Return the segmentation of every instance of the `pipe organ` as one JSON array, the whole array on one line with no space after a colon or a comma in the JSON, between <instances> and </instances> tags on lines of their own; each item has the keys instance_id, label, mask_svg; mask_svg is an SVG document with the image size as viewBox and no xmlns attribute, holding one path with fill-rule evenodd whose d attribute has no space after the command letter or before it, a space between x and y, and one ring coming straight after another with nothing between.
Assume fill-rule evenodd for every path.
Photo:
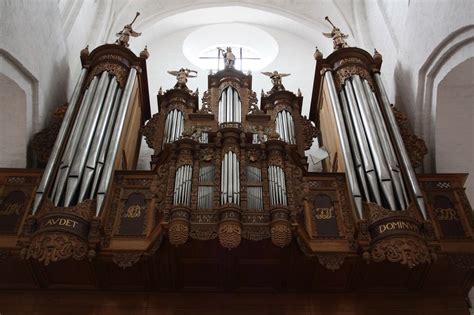
<instances>
[{"instance_id":1,"label":"pipe organ","mask_svg":"<svg viewBox=\"0 0 474 315\"><path fill-rule=\"evenodd\" d=\"M239 205L240 203L240 181L239 160L235 152L230 151L225 153L221 166L221 204L227 204L227 203Z\"/></svg>"},{"instance_id":2,"label":"pipe organ","mask_svg":"<svg viewBox=\"0 0 474 315\"><path fill-rule=\"evenodd\" d=\"M171 143L180 138L183 131L184 123L184 113L177 109L174 109L168 112L165 124L164 143Z\"/></svg>"},{"instance_id":3,"label":"pipe organ","mask_svg":"<svg viewBox=\"0 0 474 315\"><path fill-rule=\"evenodd\" d=\"M276 131L280 136L283 141L290 144L294 144L296 143L294 135L294 125L292 117L290 113L286 110L283 110L278 113L277 112L275 123Z\"/></svg>"},{"instance_id":4,"label":"pipe organ","mask_svg":"<svg viewBox=\"0 0 474 315\"><path fill-rule=\"evenodd\" d=\"M252 87L252 75L235 70L230 48L226 50L226 68L208 75L208 86L202 95L187 88L187 81L198 74L190 68L167 72L177 77L177 85L165 91L160 88L157 97L159 111L150 118L146 60L150 56L146 48L138 57L127 48L131 25L127 25L117 44L102 45L90 52L86 49L81 52L82 69L56 137L43 147L52 147L45 171L0 169L0 266L0 279L7 284L12 269L15 275L29 275L42 286L55 285L121 289L127 286L149 290L173 290L202 288L214 291L224 289L320 290L328 286L337 291L358 288L358 279L366 279L376 287L400 287L400 281L411 281L410 288L420 287L423 278L429 283L441 283L432 270L448 275L444 282L447 288L455 288L457 283L472 284L472 272L455 269L452 265L460 264L472 269L473 243L472 212L463 188L466 174L416 174L415 168L421 164L423 141L410 133L403 114L391 105L384 88L380 72L382 60L377 51L373 56L361 49L347 46L340 30L336 28L327 36L334 37L336 50L324 59L318 50L309 119L301 114L303 95L285 89L281 81L288 73L264 72L271 80L267 92L262 91L259 105ZM309 172L307 154L316 137L329 156L322 161L322 172ZM149 170L136 170L142 135L153 152ZM64 272L63 266L75 268L74 272ZM24 276L18 286L28 286ZM58 263L58 268L44 266Z\"/></svg>"},{"instance_id":5,"label":"pipe organ","mask_svg":"<svg viewBox=\"0 0 474 315\"><path fill-rule=\"evenodd\" d=\"M241 104L240 97L236 89L231 86L228 86L221 92L219 100L219 123L236 122L241 122Z\"/></svg>"}]
</instances>

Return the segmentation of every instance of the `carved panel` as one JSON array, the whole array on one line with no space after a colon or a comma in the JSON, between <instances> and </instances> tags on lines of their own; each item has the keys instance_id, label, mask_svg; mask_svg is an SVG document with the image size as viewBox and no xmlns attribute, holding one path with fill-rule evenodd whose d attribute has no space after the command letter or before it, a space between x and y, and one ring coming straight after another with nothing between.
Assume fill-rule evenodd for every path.
<instances>
[{"instance_id":1,"label":"carved panel","mask_svg":"<svg viewBox=\"0 0 474 315\"><path fill-rule=\"evenodd\" d=\"M333 203L331 199L332 198L325 194L318 194L313 197L313 206L311 210L312 218L315 225L315 229L313 237L339 237L339 231L337 222L335 209Z\"/></svg>"},{"instance_id":2,"label":"carved panel","mask_svg":"<svg viewBox=\"0 0 474 315\"><path fill-rule=\"evenodd\" d=\"M135 192L129 195L122 209L117 230L117 235L144 235L146 232L147 212L146 214L147 207L147 203L143 194Z\"/></svg>"}]
</instances>

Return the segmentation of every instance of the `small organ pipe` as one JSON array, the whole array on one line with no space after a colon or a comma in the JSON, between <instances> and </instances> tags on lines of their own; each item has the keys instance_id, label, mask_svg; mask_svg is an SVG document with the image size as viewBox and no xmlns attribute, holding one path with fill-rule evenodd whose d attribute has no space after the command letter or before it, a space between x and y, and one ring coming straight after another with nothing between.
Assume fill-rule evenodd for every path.
<instances>
[{"instance_id":1,"label":"small organ pipe","mask_svg":"<svg viewBox=\"0 0 474 315\"><path fill-rule=\"evenodd\" d=\"M53 172L56 165L59 161L60 150L64 145L67 139L66 136L67 130L71 128L72 118L78 103L82 85L87 73L87 69L83 68L81 72L71 97L69 101L69 105L64 116L62 123L53 147L50 156L39 185L36 191L35 197L33 205L32 214L34 215L38 209L48 185L53 177Z\"/></svg>"},{"instance_id":2,"label":"small organ pipe","mask_svg":"<svg viewBox=\"0 0 474 315\"><path fill-rule=\"evenodd\" d=\"M287 112L289 125L290 137L290 144L296 144L295 136L294 123L292 116L289 112Z\"/></svg>"},{"instance_id":3,"label":"small organ pipe","mask_svg":"<svg viewBox=\"0 0 474 315\"><path fill-rule=\"evenodd\" d=\"M350 151L350 147L348 139L340 106L333 78L331 71L326 71L324 75L326 80L325 80L327 85L331 102L330 102L334 112L337 130L339 135L340 135L341 147L346 168L346 172L349 186L352 192L355 202L356 207L360 218L363 218L362 199L353 164Z\"/></svg>"},{"instance_id":4,"label":"small organ pipe","mask_svg":"<svg viewBox=\"0 0 474 315\"><path fill-rule=\"evenodd\" d=\"M164 133L164 138L163 145L169 142L170 130L170 126L171 122L169 116L169 114L167 114L166 117Z\"/></svg>"},{"instance_id":5,"label":"small organ pipe","mask_svg":"<svg viewBox=\"0 0 474 315\"><path fill-rule=\"evenodd\" d=\"M381 187L390 209L396 210L395 198L390 175L382 150L378 136L376 132L376 127L371 114L367 98L365 94L361 80L358 75L353 75L352 79L355 91L357 102L360 108L363 123L365 127L366 133L373 157L374 157L375 169L377 173Z\"/></svg>"},{"instance_id":6,"label":"small organ pipe","mask_svg":"<svg viewBox=\"0 0 474 315\"><path fill-rule=\"evenodd\" d=\"M121 100L114 129L112 135L110 144L109 144L106 156L106 160L103 169L103 174L98 187L96 210L96 215L99 215L103 205L104 199L112 177L117 153L119 146L127 112L129 107L130 98L135 84L137 72L135 68L131 68Z\"/></svg>"}]
</instances>

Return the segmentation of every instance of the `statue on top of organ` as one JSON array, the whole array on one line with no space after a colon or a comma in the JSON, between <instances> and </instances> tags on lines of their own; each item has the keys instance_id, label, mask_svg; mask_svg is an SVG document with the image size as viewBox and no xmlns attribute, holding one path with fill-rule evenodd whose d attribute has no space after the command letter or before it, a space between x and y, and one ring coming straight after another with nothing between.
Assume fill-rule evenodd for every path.
<instances>
[{"instance_id":1,"label":"statue on top of organ","mask_svg":"<svg viewBox=\"0 0 474 315\"><path fill-rule=\"evenodd\" d=\"M167 72L176 77L177 82L172 89L158 91L158 113L150 116L146 61L149 55L147 48L138 56L128 49L128 36L139 36L123 32L117 42L81 52L83 67L47 165L32 201L32 211L25 221L19 237L23 255L46 263L72 257L77 259L126 250L139 251L144 256L153 254L163 237L176 246L195 240L218 240L223 247L230 249L246 244L241 240L258 241L269 239L278 247L297 245L307 257L329 252L376 262L386 260L413 266L434 261L444 236L473 235L467 223L468 209L453 200L465 198L460 188L465 178L442 179L444 192L441 197L433 177L416 176L409 151L420 149L406 146L413 137L399 122L401 114L390 105L380 74L381 56L377 51L373 57L362 49L346 46L346 35L333 25L334 51L326 59L317 49L315 78L309 119L301 115L303 98L298 88L296 94L283 88L282 78L290 75L276 71L262 73L271 78L272 88L259 99L252 89L252 76L235 69L235 56L229 46L224 55L226 68L208 75L208 85L199 108L199 94L186 88L187 79L197 76L197 71L185 68ZM316 136L329 155L322 162L322 172L309 172L306 154ZM135 171L142 135L153 152L150 171ZM454 209L455 215L446 216L457 222L436 221L435 209ZM65 251L61 242L49 243L51 234L75 244L73 250ZM337 263L321 259L321 263L332 270L338 269L345 259ZM137 250L127 240L141 238L146 246ZM59 226L55 223L66 217L78 225Z\"/></svg>"}]
</instances>

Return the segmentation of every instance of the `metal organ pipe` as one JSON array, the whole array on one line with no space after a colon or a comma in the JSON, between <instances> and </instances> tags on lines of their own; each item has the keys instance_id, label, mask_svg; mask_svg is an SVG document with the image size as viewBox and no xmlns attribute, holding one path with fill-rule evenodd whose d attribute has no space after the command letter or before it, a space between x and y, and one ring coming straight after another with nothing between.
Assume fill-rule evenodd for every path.
<instances>
[{"instance_id":1,"label":"metal organ pipe","mask_svg":"<svg viewBox=\"0 0 474 315\"><path fill-rule=\"evenodd\" d=\"M64 192L67 178L69 174L71 164L76 151L79 140L84 127L86 118L88 115L92 100L96 91L98 81L97 77L94 77L84 95L83 101L80 108L64 152L63 153L60 166L51 196L54 201L55 206L59 206L62 197Z\"/></svg>"},{"instance_id":2,"label":"metal organ pipe","mask_svg":"<svg viewBox=\"0 0 474 315\"><path fill-rule=\"evenodd\" d=\"M281 140L287 143L291 144L295 144L294 129L294 123L291 115L287 110L283 110L279 112L278 112L276 116L276 122L275 120L276 127L276 131L279 133Z\"/></svg>"},{"instance_id":3,"label":"metal organ pipe","mask_svg":"<svg viewBox=\"0 0 474 315\"><path fill-rule=\"evenodd\" d=\"M369 105L372 113L383 151L385 158L389 168L390 173L396 192L395 196L402 210L406 208L405 199L405 193L404 195L401 179L400 167L396 158L395 153L390 140L389 135L383 120L378 103L367 81L365 79L363 82Z\"/></svg>"},{"instance_id":4,"label":"metal organ pipe","mask_svg":"<svg viewBox=\"0 0 474 315\"><path fill-rule=\"evenodd\" d=\"M90 151L87 157L86 166L84 170L83 177L79 194L79 202L80 202L87 198L86 195L92 183L101 147L105 137L107 125L112 109L114 99L118 93L118 82L112 77L111 81L110 81L106 97L94 135L92 142Z\"/></svg>"},{"instance_id":5,"label":"metal organ pipe","mask_svg":"<svg viewBox=\"0 0 474 315\"><path fill-rule=\"evenodd\" d=\"M92 102L91 108L81 135L77 151L73 159L70 172L68 177L65 195L64 206L69 207L73 202L78 190L89 151L91 148L91 144L99 118L99 116L104 104L104 98L110 83L110 78L108 72L104 71L101 76L97 90L97 91Z\"/></svg>"},{"instance_id":6,"label":"metal organ pipe","mask_svg":"<svg viewBox=\"0 0 474 315\"><path fill-rule=\"evenodd\" d=\"M118 111L115 125L113 131L110 143L107 150L106 159L104 164L102 177L98 186L96 210L96 215L99 215L104 201L104 198L110 183L118 149L124 125L130 99L137 76L137 71L135 68L131 68L128 77L123 94L122 95Z\"/></svg>"},{"instance_id":7,"label":"metal organ pipe","mask_svg":"<svg viewBox=\"0 0 474 315\"><path fill-rule=\"evenodd\" d=\"M357 102L360 108L360 111L371 151L374 158L375 167L383 193L388 203L389 208L396 211L396 207L392 182L386 161L380 144L380 140L375 129L376 127L372 117L368 103L360 77L357 75L352 75L352 81L354 88Z\"/></svg>"},{"instance_id":8,"label":"metal organ pipe","mask_svg":"<svg viewBox=\"0 0 474 315\"><path fill-rule=\"evenodd\" d=\"M401 162L407 172L409 183L415 195L417 204L424 218L427 219L426 207L424 201L423 196L419 187L415 173L410 161L405 147L394 115L392 111L388 97L381 79L380 74L376 73L375 72L374 76L381 95L382 101L387 118L388 118L388 122L395 140L395 142L401 157Z\"/></svg>"},{"instance_id":9,"label":"metal organ pipe","mask_svg":"<svg viewBox=\"0 0 474 315\"><path fill-rule=\"evenodd\" d=\"M341 143L341 147L346 168L346 172L348 180L349 186L352 192L358 212L360 218L363 218L362 205L362 198L354 169L353 162L351 156L350 147L345 126L340 104L338 99L336 90L333 78L331 71L326 71L324 76L328 89L331 102L330 103L332 107L334 112L337 130L339 135L341 135L340 139Z\"/></svg>"},{"instance_id":10,"label":"metal organ pipe","mask_svg":"<svg viewBox=\"0 0 474 315\"><path fill-rule=\"evenodd\" d=\"M51 180L53 175L53 171L60 158L59 155L60 148L65 144L66 138L66 134L72 122L72 117L77 105L80 94L81 88L87 73L87 69L83 68L81 72L71 97L69 101L69 105L67 109L57 137L42 177L39 185L36 192L32 213L35 214L44 196L44 193Z\"/></svg>"},{"instance_id":11,"label":"metal organ pipe","mask_svg":"<svg viewBox=\"0 0 474 315\"><path fill-rule=\"evenodd\" d=\"M219 119L219 123L232 122L241 122L241 103L239 95L236 89L228 85L221 93L219 101L219 113L218 115Z\"/></svg>"},{"instance_id":12,"label":"metal organ pipe","mask_svg":"<svg viewBox=\"0 0 474 315\"><path fill-rule=\"evenodd\" d=\"M239 163L237 159L237 155L233 152L229 150L224 156L222 164L221 175L221 203L224 204L229 203L233 203L238 205L240 202L240 191L239 168Z\"/></svg>"},{"instance_id":13,"label":"metal organ pipe","mask_svg":"<svg viewBox=\"0 0 474 315\"><path fill-rule=\"evenodd\" d=\"M272 206L278 205L282 205L287 206L286 181L284 172L282 168L278 166L271 165L268 168L269 187L270 193L270 200Z\"/></svg>"},{"instance_id":14,"label":"metal organ pipe","mask_svg":"<svg viewBox=\"0 0 474 315\"><path fill-rule=\"evenodd\" d=\"M362 160L363 166L368 183L368 187L372 193L372 194L375 199L376 203L382 204L377 176L375 172L375 169L371 153L370 152L369 146L358 107L355 98L353 89L352 84L350 80L346 80L344 89L348 102L349 107L349 111L353 125L357 141L360 146L360 152ZM369 201L372 199L366 199Z\"/></svg>"},{"instance_id":15,"label":"metal organ pipe","mask_svg":"<svg viewBox=\"0 0 474 315\"><path fill-rule=\"evenodd\" d=\"M362 186L365 199L370 202L371 200L370 194L366 183L365 172L362 162L361 156L358 143L355 135L354 128L350 114L348 108L346 97L343 90L341 91L339 96L340 96L342 108L343 115L345 120L349 138L351 145L354 163L356 169L359 176L358 177Z\"/></svg>"},{"instance_id":16,"label":"metal organ pipe","mask_svg":"<svg viewBox=\"0 0 474 315\"><path fill-rule=\"evenodd\" d=\"M103 166L105 162L107 151L115 124L118 109L122 94L122 89L119 87L115 98L113 106L111 115L109 121L107 125L107 130L100 149L100 153L98 159L92 187L90 195L95 196L102 173Z\"/></svg>"}]
</instances>

